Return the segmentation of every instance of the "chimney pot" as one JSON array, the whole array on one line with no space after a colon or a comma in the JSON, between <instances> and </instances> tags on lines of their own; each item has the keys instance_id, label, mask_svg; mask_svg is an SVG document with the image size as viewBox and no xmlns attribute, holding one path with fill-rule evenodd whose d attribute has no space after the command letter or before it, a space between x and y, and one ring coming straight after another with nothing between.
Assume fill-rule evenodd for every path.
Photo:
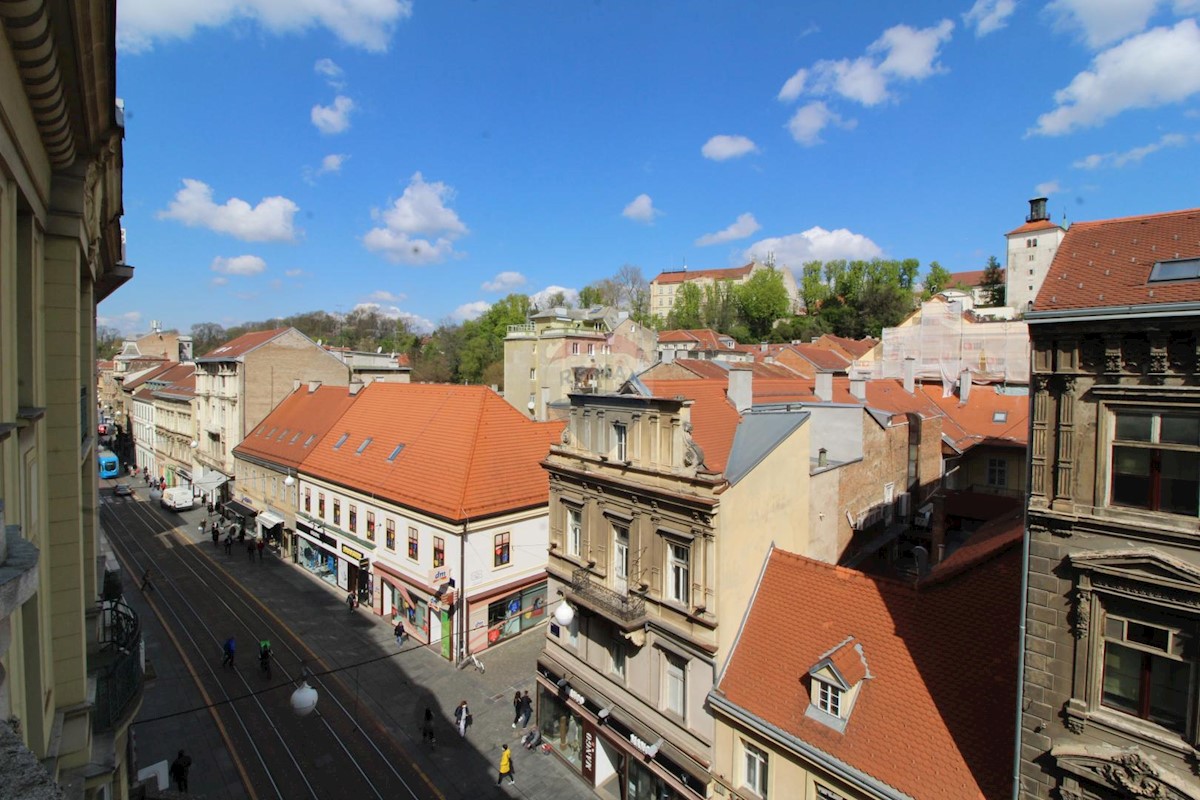
<instances>
[{"instance_id":1,"label":"chimney pot","mask_svg":"<svg viewBox=\"0 0 1200 800\"><path fill-rule=\"evenodd\" d=\"M907 393L912 394L915 392L915 359L911 356L905 358L903 365L903 388Z\"/></svg>"},{"instance_id":2,"label":"chimney pot","mask_svg":"<svg viewBox=\"0 0 1200 800\"><path fill-rule=\"evenodd\" d=\"M827 466L828 462L827 449L821 446L818 451L818 466Z\"/></svg>"}]
</instances>

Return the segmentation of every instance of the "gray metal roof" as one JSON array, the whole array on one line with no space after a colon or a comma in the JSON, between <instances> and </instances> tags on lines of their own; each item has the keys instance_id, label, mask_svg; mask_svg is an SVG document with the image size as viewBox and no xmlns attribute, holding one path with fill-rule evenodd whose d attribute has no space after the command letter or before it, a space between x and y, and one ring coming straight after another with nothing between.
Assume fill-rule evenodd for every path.
<instances>
[{"instance_id":1,"label":"gray metal roof","mask_svg":"<svg viewBox=\"0 0 1200 800\"><path fill-rule=\"evenodd\" d=\"M743 415L736 431L725 469L725 477L731 484L735 484L746 475L777 446L808 420L810 413L805 411L771 412L756 412L752 410Z\"/></svg>"}]
</instances>

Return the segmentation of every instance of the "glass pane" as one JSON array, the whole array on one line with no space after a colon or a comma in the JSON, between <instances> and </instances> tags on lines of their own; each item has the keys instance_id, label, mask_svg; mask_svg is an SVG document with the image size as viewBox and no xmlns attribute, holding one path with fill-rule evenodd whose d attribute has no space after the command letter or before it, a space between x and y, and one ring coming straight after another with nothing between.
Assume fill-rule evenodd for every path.
<instances>
[{"instance_id":1,"label":"glass pane","mask_svg":"<svg viewBox=\"0 0 1200 800\"><path fill-rule=\"evenodd\" d=\"M1165 629L1130 621L1127 626L1126 640L1131 642L1166 651L1168 647L1170 633Z\"/></svg>"},{"instance_id":2,"label":"glass pane","mask_svg":"<svg viewBox=\"0 0 1200 800\"><path fill-rule=\"evenodd\" d=\"M1160 442L1195 446L1200 445L1200 417L1177 415L1162 415L1160 426Z\"/></svg>"},{"instance_id":3,"label":"glass pane","mask_svg":"<svg viewBox=\"0 0 1200 800\"><path fill-rule=\"evenodd\" d=\"M1187 705L1190 665L1185 662L1179 662L1156 656L1150 656L1151 664L1150 707L1149 719L1159 724L1181 733L1185 733L1186 725L1185 712Z\"/></svg>"},{"instance_id":4,"label":"glass pane","mask_svg":"<svg viewBox=\"0 0 1200 800\"><path fill-rule=\"evenodd\" d=\"M1116 617L1108 617L1106 620L1105 635L1111 638L1121 640L1125 638L1124 633L1124 620Z\"/></svg>"},{"instance_id":5,"label":"glass pane","mask_svg":"<svg viewBox=\"0 0 1200 800\"><path fill-rule=\"evenodd\" d=\"M1161 454L1160 501L1160 510L1173 513L1197 516L1200 509L1200 453L1194 453L1163 450Z\"/></svg>"},{"instance_id":6,"label":"glass pane","mask_svg":"<svg viewBox=\"0 0 1200 800\"><path fill-rule=\"evenodd\" d=\"M1118 412L1116 422L1116 438L1120 440L1150 442L1153 416L1149 414L1140 414L1125 412Z\"/></svg>"},{"instance_id":7,"label":"glass pane","mask_svg":"<svg viewBox=\"0 0 1200 800\"><path fill-rule=\"evenodd\" d=\"M1113 465L1112 502L1116 504L1150 508L1150 475L1151 451L1146 449L1113 446Z\"/></svg>"},{"instance_id":8,"label":"glass pane","mask_svg":"<svg viewBox=\"0 0 1200 800\"><path fill-rule=\"evenodd\" d=\"M1139 713L1140 705L1139 695L1140 675L1143 654L1130 648L1109 642L1105 646L1105 663L1103 683L1103 704L1135 714Z\"/></svg>"}]
</instances>

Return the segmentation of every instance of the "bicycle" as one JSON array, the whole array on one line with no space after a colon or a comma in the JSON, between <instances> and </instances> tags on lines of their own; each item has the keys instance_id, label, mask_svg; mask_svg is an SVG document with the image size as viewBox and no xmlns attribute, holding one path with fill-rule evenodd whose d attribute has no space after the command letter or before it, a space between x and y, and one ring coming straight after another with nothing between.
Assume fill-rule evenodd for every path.
<instances>
[{"instance_id":1,"label":"bicycle","mask_svg":"<svg viewBox=\"0 0 1200 800\"><path fill-rule=\"evenodd\" d=\"M267 680L272 679L271 656L271 651L269 643L264 643L260 650L260 655L259 659L260 665L260 671L264 673Z\"/></svg>"},{"instance_id":2,"label":"bicycle","mask_svg":"<svg viewBox=\"0 0 1200 800\"><path fill-rule=\"evenodd\" d=\"M470 662L479 673L483 674L486 670L485 665L480 661L477 658L473 653L469 653L468 656Z\"/></svg>"}]
</instances>

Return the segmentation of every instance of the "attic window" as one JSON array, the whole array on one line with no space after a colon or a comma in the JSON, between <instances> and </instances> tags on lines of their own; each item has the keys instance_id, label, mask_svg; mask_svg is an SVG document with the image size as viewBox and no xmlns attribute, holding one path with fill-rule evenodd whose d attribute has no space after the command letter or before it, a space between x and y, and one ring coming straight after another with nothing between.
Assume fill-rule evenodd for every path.
<instances>
[{"instance_id":1,"label":"attic window","mask_svg":"<svg viewBox=\"0 0 1200 800\"><path fill-rule=\"evenodd\" d=\"M267 438L271 438L275 433L278 429L278 427L272 427L267 434Z\"/></svg>"},{"instance_id":2,"label":"attic window","mask_svg":"<svg viewBox=\"0 0 1200 800\"><path fill-rule=\"evenodd\" d=\"M285 439L288 432L288 429L285 428L280 434L277 440L281 442Z\"/></svg>"},{"instance_id":3,"label":"attic window","mask_svg":"<svg viewBox=\"0 0 1200 800\"><path fill-rule=\"evenodd\" d=\"M402 443L397 445L386 460L389 462L393 462L403 449L406 446Z\"/></svg>"},{"instance_id":4,"label":"attic window","mask_svg":"<svg viewBox=\"0 0 1200 800\"><path fill-rule=\"evenodd\" d=\"M359 446L356 451L356 455L361 455L368 446L372 441L372 437L367 437Z\"/></svg>"},{"instance_id":5,"label":"attic window","mask_svg":"<svg viewBox=\"0 0 1200 800\"><path fill-rule=\"evenodd\" d=\"M817 699L816 704L819 709L835 717L841 718L842 694L841 688L824 681L813 679L817 689Z\"/></svg>"},{"instance_id":6,"label":"attic window","mask_svg":"<svg viewBox=\"0 0 1200 800\"><path fill-rule=\"evenodd\" d=\"M994 411L992 419L993 423L1003 423L1007 421L1007 410L997 410L999 411Z\"/></svg>"},{"instance_id":7,"label":"attic window","mask_svg":"<svg viewBox=\"0 0 1200 800\"><path fill-rule=\"evenodd\" d=\"M302 434L302 432L297 431L289 443L289 445L294 445L299 439Z\"/></svg>"},{"instance_id":8,"label":"attic window","mask_svg":"<svg viewBox=\"0 0 1200 800\"><path fill-rule=\"evenodd\" d=\"M336 442L333 446L333 449L338 449L345 443L349 436L349 433L343 433Z\"/></svg>"},{"instance_id":9,"label":"attic window","mask_svg":"<svg viewBox=\"0 0 1200 800\"><path fill-rule=\"evenodd\" d=\"M316 437L316 434L311 434L306 440L303 446L306 448L312 444Z\"/></svg>"},{"instance_id":10,"label":"attic window","mask_svg":"<svg viewBox=\"0 0 1200 800\"><path fill-rule=\"evenodd\" d=\"M1156 262L1151 270L1148 283L1168 282L1188 280L1194 280L1200 278L1200 258L1190 258Z\"/></svg>"}]
</instances>

